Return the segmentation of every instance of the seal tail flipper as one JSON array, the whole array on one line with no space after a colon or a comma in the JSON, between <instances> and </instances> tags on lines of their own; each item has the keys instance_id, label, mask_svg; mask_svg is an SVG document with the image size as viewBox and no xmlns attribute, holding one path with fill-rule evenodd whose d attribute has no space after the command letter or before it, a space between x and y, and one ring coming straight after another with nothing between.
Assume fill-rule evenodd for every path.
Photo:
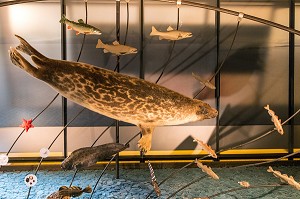
<instances>
[{"instance_id":1,"label":"seal tail flipper","mask_svg":"<svg viewBox=\"0 0 300 199\"><path fill-rule=\"evenodd\" d=\"M16 48L16 49L21 51L22 52L31 56L32 55L34 55L40 58L41 59L47 59L47 57L46 57L40 53L34 48L24 39L18 35L14 35L19 39L20 43Z\"/></svg>"},{"instance_id":2,"label":"seal tail flipper","mask_svg":"<svg viewBox=\"0 0 300 199\"><path fill-rule=\"evenodd\" d=\"M140 128L142 133L142 137L138 142L138 146L140 149L144 154L151 149L152 135L154 128L155 127L147 127L140 125L139 126Z\"/></svg>"},{"instance_id":3,"label":"seal tail flipper","mask_svg":"<svg viewBox=\"0 0 300 199\"><path fill-rule=\"evenodd\" d=\"M87 193L91 193L92 192L92 188L89 186L87 186L84 190L83 188L83 192Z\"/></svg>"},{"instance_id":4,"label":"seal tail flipper","mask_svg":"<svg viewBox=\"0 0 300 199\"><path fill-rule=\"evenodd\" d=\"M152 30L150 34L150 36L158 35L159 33L155 27L153 26L152 25Z\"/></svg>"},{"instance_id":5,"label":"seal tail flipper","mask_svg":"<svg viewBox=\"0 0 300 199\"><path fill-rule=\"evenodd\" d=\"M29 63L15 48L10 48L9 53L10 59L14 65L15 65L29 73L31 75L35 77L39 76L38 75L38 69Z\"/></svg>"}]
</instances>

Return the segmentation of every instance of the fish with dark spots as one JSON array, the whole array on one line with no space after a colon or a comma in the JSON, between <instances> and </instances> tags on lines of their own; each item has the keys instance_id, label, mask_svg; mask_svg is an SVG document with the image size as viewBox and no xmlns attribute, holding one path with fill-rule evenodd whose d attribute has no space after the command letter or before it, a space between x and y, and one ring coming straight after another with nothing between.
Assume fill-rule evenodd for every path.
<instances>
[{"instance_id":1,"label":"fish with dark spots","mask_svg":"<svg viewBox=\"0 0 300 199\"><path fill-rule=\"evenodd\" d=\"M86 147L78 149L72 152L61 164L61 168L67 170L71 170L82 169L95 165L98 161L103 160L112 156L113 155L122 151L129 147L129 144L126 145L118 143L107 143L109 144L105 144L93 147Z\"/></svg>"},{"instance_id":2,"label":"fish with dark spots","mask_svg":"<svg viewBox=\"0 0 300 199\"><path fill-rule=\"evenodd\" d=\"M19 36L15 36L21 41L18 47L9 49L9 53L12 63L19 67L34 77L43 81L48 84L62 95L67 98L91 110L109 117L136 125L139 127L142 133L142 137L138 142L139 147L144 153L151 149L152 135L155 126L176 125L213 118L217 116L218 112L208 104L200 100L190 98L164 87L139 78L117 73L116 72L84 63L50 59L46 57L33 48L29 43ZM18 51L21 51L31 56L34 66L27 61ZM75 79L82 83L82 86L78 86L72 82ZM124 98L124 103L118 103L119 98ZM119 93L120 87L127 93ZM100 95L100 98L94 98L95 94ZM58 78L52 78L58 75L62 76ZM73 90L66 89L71 86ZM146 111L142 110L147 105ZM133 108L132 103L137 105ZM85 86L89 86L87 90Z\"/></svg>"}]
</instances>

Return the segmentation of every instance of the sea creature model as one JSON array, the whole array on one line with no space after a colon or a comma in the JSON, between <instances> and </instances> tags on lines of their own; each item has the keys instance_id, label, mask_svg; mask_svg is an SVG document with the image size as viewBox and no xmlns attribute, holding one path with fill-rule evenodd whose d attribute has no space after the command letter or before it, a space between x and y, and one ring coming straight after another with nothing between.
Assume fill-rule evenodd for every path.
<instances>
[{"instance_id":1,"label":"sea creature model","mask_svg":"<svg viewBox=\"0 0 300 199\"><path fill-rule=\"evenodd\" d=\"M110 52L116 55L120 55L133 54L137 53L137 49L136 48L125 45L120 45L118 41L114 41L112 45L104 44L99 38L97 43L96 48L103 48L103 52L106 53Z\"/></svg>"},{"instance_id":2,"label":"sea creature model","mask_svg":"<svg viewBox=\"0 0 300 199\"><path fill-rule=\"evenodd\" d=\"M217 158L217 156L215 152L211 147L212 146L210 146L206 144L202 141L198 139L193 137L194 141L193 139L193 142L197 142L211 157L216 158Z\"/></svg>"},{"instance_id":3,"label":"sea creature model","mask_svg":"<svg viewBox=\"0 0 300 199\"><path fill-rule=\"evenodd\" d=\"M278 119L278 117L273 110L270 109L269 105L266 105L264 108L266 109L271 117L271 121L274 123L276 131L277 130L282 136L284 133L284 131L281 123L281 119Z\"/></svg>"},{"instance_id":4,"label":"sea creature model","mask_svg":"<svg viewBox=\"0 0 300 199\"><path fill-rule=\"evenodd\" d=\"M73 186L69 187L65 186L63 186L59 188L59 195L65 197L65 196L70 197L78 197L82 195L84 193L90 193L92 192L92 188L89 186L84 189L81 188L77 186Z\"/></svg>"},{"instance_id":5,"label":"sea creature model","mask_svg":"<svg viewBox=\"0 0 300 199\"><path fill-rule=\"evenodd\" d=\"M274 176L278 178L280 178L281 181L288 184L292 186L298 190L300 190L300 184L294 180L293 176L290 176L289 178L289 176L285 174L281 174L281 172L279 171L273 170L271 166L268 166L270 167L266 170L269 172L273 173Z\"/></svg>"},{"instance_id":6,"label":"sea creature model","mask_svg":"<svg viewBox=\"0 0 300 199\"><path fill-rule=\"evenodd\" d=\"M61 196L59 193L59 191L55 191L57 192L54 192L47 196L46 199L69 199L72 197L68 196Z\"/></svg>"},{"instance_id":7,"label":"sea creature model","mask_svg":"<svg viewBox=\"0 0 300 199\"><path fill-rule=\"evenodd\" d=\"M213 90L217 88L208 80L205 80L201 77L198 75L194 73L192 73L193 77L197 80L202 84L207 87Z\"/></svg>"},{"instance_id":8,"label":"sea creature model","mask_svg":"<svg viewBox=\"0 0 300 199\"><path fill-rule=\"evenodd\" d=\"M104 160L119 152L124 150L129 147L129 145L125 145L118 143L107 143L109 144L105 144L93 147L86 147L78 149L74 151L63 161L61 165L62 169L70 170L81 169L89 167L94 165L98 162L96 161Z\"/></svg>"},{"instance_id":9,"label":"sea creature model","mask_svg":"<svg viewBox=\"0 0 300 199\"><path fill-rule=\"evenodd\" d=\"M199 160L196 159L195 162L196 163L198 167L202 169L202 171L206 173L214 179L218 180L219 178L217 174L215 173L214 172L211 168L207 166L202 164Z\"/></svg>"},{"instance_id":10,"label":"sea creature model","mask_svg":"<svg viewBox=\"0 0 300 199\"><path fill-rule=\"evenodd\" d=\"M22 123L20 126L20 127L24 128L27 133L30 128L34 128L34 125L32 123L32 119L28 120L22 119L23 122Z\"/></svg>"},{"instance_id":11,"label":"sea creature model","mask_svg":"<svg viewBox=\"0 0 300 199\"><path fill-rule=\"evenodd\" d=\"M250 186L249 182L245 181L241 181L239 182L238 182L242 187L249 188Z\"/></svg>"},{"instance_id":12,"label":"sea creature model","mask_svg":"<svg viewBox=\"0 0 300 199\"><path fill-rule=\"evenodd\" d=\"M159 40L164 40L162 39L169 40L179 40L192 37L192 33L191 32L187 32L178 30L174 30L170 25L167 29L167 32L161 32L157 30L153 25L152 27L152 32L151 30L150 36L159 36Z\"/></svg>"},{"instance_id":13,"label":"sea creature model","mask_svg":"<svg viewBox=\"0 0 300 199\"><path fill-rule=\"evenodd\" d=\"M100 30L99 29L95 27L85 23L82 19L79 19L78 22L72 21L66 18L64 14L59 22L67 25L67 29L76 31L76 35L82 34L93 35L100 35L102 34Z\"/></svg>"},{"instance_id":14,"label":"sea creature model","mask_svg":"<svg viewBox=\"0 0 300 199\"><path fill-rule=\"evenodd\" d=\"M159 187L155 176L154 171L150 162L151 161L148 161L148 165L150 172L151 178L151 182L153 186L155 193L156 191L157 196L160 196L161 195L161 191Z\"/></svg>"},{"instance_id":15,"label":"sea creature model","mask_svg":"<svg viewBox=\"0 0 300 199\"><path fill-rule=\"evenodd\" d=\"M12 63L19 67L34 77L43 81L53 88L63 96L86 108L114 119L137 125L140 129L143 137L138 141L138 145L141 151L145 153L151 148L152 135L153 131L156 126L172 125L177 125L216 117L218 113L216 109L210 107L210 105L198 99L192 99L159 85L141 79L98 67L89 64L76 62L57 60L47 58L36 50L27 42L19 36L17 36L21 43L17 48L10 48L9 53ZM18 50L30 55L32 60L36 66L31 65L18 51Z\"/></svg>"}]
</instances>

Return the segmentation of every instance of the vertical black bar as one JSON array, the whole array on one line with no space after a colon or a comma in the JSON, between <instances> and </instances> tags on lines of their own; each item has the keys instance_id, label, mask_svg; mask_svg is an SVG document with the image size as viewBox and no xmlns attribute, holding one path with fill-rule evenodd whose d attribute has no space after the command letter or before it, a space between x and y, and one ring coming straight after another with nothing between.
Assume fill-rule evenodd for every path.
<instances>
[{"instance_id":1,"label":"vertical black bar","mask_svg":"<svg viewBox=\"0 0 300 199\"><path fill-rule=\"evenodd\" d=\"M140 51L139 49L140 55L140 72L139 77L142 79L146 78L145 77L144 57L144 50L143 52L144 44L144 0L140 0ZM142 151L141 153L140 151L140 157L141 157L140 161L141 163L145 162ZM141 134L140 138L142 136Z\"/></svg>"},{"instance_id":2,"label":"vertical black bar","mask_svg":"<svg viewBox=\"0 0 300 199\"><path fill-rule=\"evenodd\" d=\"M217 59L216 67L217 65L216 71L218 70L219 64L219 59L220 47L219 43L220 39L220 13L216 11L215 16L216 42L216 61ZM219 113L220 108L220 70L219 72L215 77L215 82L216 88L215 92L216 104L216 108ZM220 120L219 114L218 114L216 118L216 151L218 151L220 150L219 141L219 127L220 123L219 118ZM216 2L218 9L220 6L220 0L217 0ZM219 159L220 158L216 159L219 160Z\"/></svg>"},{"instance_id":3,"label":"vertical black bar","mask_svg":"<svg viewBox=\"0 0 300 199\"><path fill-rule=\"evenodd\" d=\"M120 44L120 0L116 0L116 39ZM119 179L119 154L117 154L116 157L116 178ZM119 122L117 119L116 124L116 143L119 143ZM117 67L117 72L120 72L120 58L121 57L117 56L117 62L116 69Z\"/></svg>"},{"instance_id":4,"label":"vertical black bar","mask_svg":"<svg viewBox=\"0 0 300 199\"><path fill-rule=\"evenodd\" d=\"M61 23L61 58L62 60L66 60L66 31L65 24ZM65 126L66 126L67 122L67 99L63 97L62 98L62 125ZM66 159L67 155L67 128L65 128L64 131L64 156ZM61 16L66 14L66 8L65 1L63 0L60 1L61 5Z\"/></svg>"},{"instance_id":5,"label":"vertical black bar","mask_svg":"<svg viewBox=\"0 0 300 199\"><path fill-rule=\"evenodd\" d=\"M289 117L293 115L294 111L294 64L295 44L295 39L294 34L290 33L289 34L289 107L288 114L289 112ZM288 153L293 153L294 145L294 119L291 119L288 124L290 129L289 133L288 142ZM289 3L290 3L289 10L289 27L294 29L295 27L295 0L290 0ZM289 160L293 160L293 157L289 157Z\"/></svg>"}]
</instances>

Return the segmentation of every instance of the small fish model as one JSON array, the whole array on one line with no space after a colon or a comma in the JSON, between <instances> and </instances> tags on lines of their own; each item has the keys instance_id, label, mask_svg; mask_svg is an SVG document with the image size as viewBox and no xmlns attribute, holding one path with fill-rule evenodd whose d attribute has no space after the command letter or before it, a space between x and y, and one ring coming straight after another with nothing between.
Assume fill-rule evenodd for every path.
<instances>
[{"instance_id":1,"label":"small fish model","mask_svg":"<svg viewBox=\"0 0 300 199\"><path fill-rule=\"evenodd\" d=\"M156 191L157 196L160 196L161 195L161 191L159 187L155 176L154 171L150 162L151 161L148 161L148 165L150 172L151 178L151 182L153 186L155 193Z\"/></svg>"},{"instance_id":2,"label":"small fish model","mask_svg":"<svg viewBox=\"0 0 300 199\"><path fill-rule=\"evenodd\" d=\"M59 188L59 195L63 197L78 197L82 195L84 193L90 193L92 192L92 188L89 186L88 186L84 189L81 188L77 186L73 186L69 187L65 186L63 186Z\"/></svg>"},{"instance_id":3,"label":"small fish model","mask_svg":"<svg viewBox=\"0 0 300 199\"><path fill-rule=\"evenodd\" d=\"M203 149L208 153L209 153L210 156L214 158L217 158L217 156L215 152L211 147L212 146L210 146L206 144L202 141L198 139L193 137L194 141L193 139L193 142L197 142L200 146L202 146Z\"/></svg>"},{"instance_id":4,"label":"small fish model","mask_svg":"<svg viewBox=\"0 0 300 199\"><path fill-rule=\"evenodd\" d=\"M61 196L59 193L59 191L57 191L47 196L46 199L69 199L72 197L68 196Z\"/></svg>"},{"instance_id":5,"label":"small fish model","mask_svg":"<svg viewBox=\"0 0 300 199\"><path fill-rule=\"evenodd\" d=\"M188 97L167 88L148 81L95 66L85 63L51 59L44 56L35 49L25 40L21 37L16 35L20 42L16 48L10 48L9 53L10 59L12 63L32 76L46 83L63 96L76 103L91 110L111 118L133 124L139 127L143 137L138 141L138 145L141 151L145 153L151 149L152 137L155 126L176 125L208 119L215 118L219 112L208 104L200 100ZM29 55L34 64L34 66L21 55L19 51Z\"/></svg>"},{"instance_id":6,"label":"small fish model","mask_svg":"<svg viewBox=\"0 0 300 199\"><path fill-rule=\"evenodd\" d=\"M267 171L273 173L274 176L278 178L280 178L281 182L287 183L288 184L292 186L298 190L300 190L300 184L294 180L293 176L287 177L289 176L285 174L281 174L281 172L275 170L274 171L270 165L268 169L267 170Z\"/></svg>"},{"instance_id":7,"label":"small fish model","mask_svg":"<svg viewBox=\"0 0 300 199\"><path fill-rule=\"evenodd\" d=\"M194 73L192 73L193 77L197 80L202 84L207 87L213 90L217 88L208 80L205 80L198 75L197 75Z\"/></svg>"},{"instance_id":8,"label":"small fish model","mask_svg":"<svg viewBox=\"0 0 300 199\"><path fill-rule=\"evenodd\" d=\"M73 169L73 170L86 168L94 165L98 162L96 161L104 160L109 157L119 152L124 150L130 146L128 145L121 144L119 143L107 143L109 144L105 144L93 147L86 147L78 149L74 151L62 162L61 167L62 169L69 170Z\"/></svg>"},{"instance_id":9,"label":"small fish model","mask_svg":"<svg viewBox=\"0 0 300 199\"><path fill-rule=\"evenodd\" d=\"M202 164L199 160L195 159L195 163L196 163L198 167L202 169L202 171L206 173L214 179L217 179L218 181L219 178L217 174L213 172L213 170L209 167L205 165Z\"/></svg>"},{"instance_id":10,"label":"small fish model","mask_svg":"<svg viewBox=\"0 0 300 199\"><path fill-rule=\"evenodd\" d=\"M96 48L103 48L103 52L106 53L110 52L111 53L118 55L134 54L137 53L137 49L136 48L125 45L120 45L118 41L114 41L112 45L106 44L104 44L99 38L97 43Z\"/></svg>"},{"instance_id":11,"label":"small fish model","mask_svg":"<svg viewBox=\"0 0 300 199\"><path fill-rule=\"evenodd\" d=\"M278 119L278 117L273 110L270 109L269 105L266 105L264 108L266 109L271 117L271 121L274 123L276 131L277 130L282 136L284 133L284 131L281 123L281 119Z\"/></svg>"},{"instance_id":12,"label":"small fish model","mask_svg":"<svg viewBox=\"0 0 300 199\"><path fill-rule=\"evenodd\" d=\"M68 19L67 19L64 14L59 22L61 23L65 23L67 25L67 29L76 31L76 35L82 34L93 35L100 35L102 34L100 30L99 29L95 27L85 23L82 19L79 19L78 22L75 22Z\"/></svg>"},{"instance_id":13,"label":"small fish model","mask_svg":"<svg viewBox=\"0 0 300 199\"><path fill-rule=\"evenodd\" d=\"M250 186L249 182L245 181L239 181L241 182L237 182L242 186L247 188L251 187Z\"/></svg>"},{"instance_id":14,"label":"small fish model","mask_svg":"<svg viewBox=\"0 0 300 199\"><path fill-rule=\"evenodd\" d=\"M192 37L192 33L191 32L187 32L183 31L175 30L170 26L167 28L167 32L161 32L157 30L153 25L152 27L152 32L151 30L150 36L159 36L159 40L164 40L162 39L169 40L179 40Z\"/></svg>"}]
</instances>

